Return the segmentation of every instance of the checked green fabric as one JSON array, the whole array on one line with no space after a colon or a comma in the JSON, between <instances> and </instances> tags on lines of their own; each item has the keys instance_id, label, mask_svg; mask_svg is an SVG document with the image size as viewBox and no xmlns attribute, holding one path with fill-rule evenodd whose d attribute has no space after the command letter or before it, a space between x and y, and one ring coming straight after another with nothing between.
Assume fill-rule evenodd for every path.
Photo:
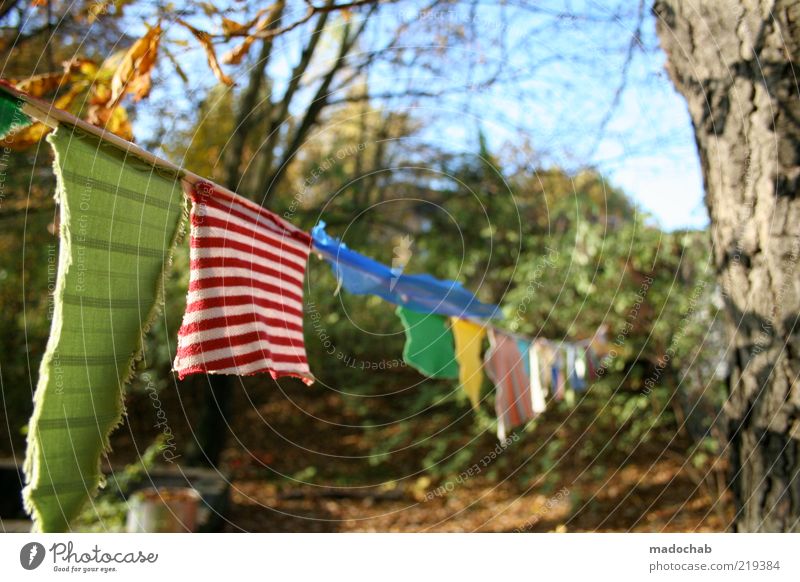
<instances>
[{"instance_id":1,"label":"checked green fabric","mask_svg":"<svg viewBox=\"0 0 800 582\"><path fill-rule=\"evenodd\" d=\"M405 328L406 342L403 353L404 362L430 377L452 379L459 378L459 366L456 359L453 332L446 324L446 319L442 316L430 313L421 313L399 306L396 312Z\"/></svg>"},{"instance_id":2,"label":"checked green fabric","mask_svg":"<svg viewBox=\"0 0 800 582\"><path fill-rule=\"evenodd\" d=\"M182 232L186 210L182 188L178 178L72 127L62 126L47 138L55 152L54 168L58 182L57 199L60 203L60 246L53 321L34 400L35 406L29 427L24 498L37 530L48 532L64 531L101 484L100 459L109 446L109 433L121 423L123 408L123 388L142 349L143 336L162 301L164 272L170 262L172 250Z\"/></svg>"}]
</instances>

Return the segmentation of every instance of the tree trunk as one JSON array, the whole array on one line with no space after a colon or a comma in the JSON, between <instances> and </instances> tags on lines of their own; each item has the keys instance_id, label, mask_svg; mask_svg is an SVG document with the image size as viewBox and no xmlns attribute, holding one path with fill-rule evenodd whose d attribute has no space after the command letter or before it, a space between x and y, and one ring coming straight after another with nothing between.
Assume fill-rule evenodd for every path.
<instances>
[{"instance_id":1,"label":"tree trunk","mask_svg":"<svg viewBox=\"0 0 800 582\"><path fill-rule=\"evenodd\" d=\"M231 376L220 374L207 375L204 406L195 440L186 458L190 465L206 465L214 467L218 465L230 431L228 423L234 390L234 381ZM253 126L251 119L267 74L266 69L270 59L273 43L273 38L266 38L262 42L260 51L256 61L252 66L248 84L241 97L233 135L225 158L223 182L228 189L237 191L242 177L241 168L245 145ZM274 29L279 25L286 2L282 0L272 6L268 28Z\"/></svg>"},{"instance_id":2,"label":"tree trunk","mask_svg":"<svg viewBox=\"0 0 800 582\"><path fill-rule=\"evenodd\" d=\"M220 374L210 374L204 377L198 377L197 381L192 384L193 388L203 388L203 406L194 442L190 444L187 454L187 464L191 466L201 466L218 467L222 454L228 441L228 436L231 431L229 424L231 404L234 394L235 382L231 376Z\"/></svg>"},{"instance_id":3,"label":"tree trunk","mask_svg":"<svg viewBox=\"0 0 800 582\"><path fill-rule=\"evenodd\" d=\"M717 277L725 299L730 337L729 397L724 409L729 428L731 468L730 485L736 505L735 530L755 532L800 531L800 405L798 319L800 312L800 278L797 266L800 249L800 101L794 64L800 44L800 7L795 0L656 0L654 8L659 38L668 58L667 68L679 92L686 98L702 165Z\"/></svg>"}]
</instances>

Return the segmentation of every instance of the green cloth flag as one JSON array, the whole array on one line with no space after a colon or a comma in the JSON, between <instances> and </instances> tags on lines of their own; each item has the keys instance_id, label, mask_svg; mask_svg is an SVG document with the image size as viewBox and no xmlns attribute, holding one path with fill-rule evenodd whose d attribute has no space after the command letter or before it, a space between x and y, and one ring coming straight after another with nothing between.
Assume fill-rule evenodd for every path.
<instances>
[{"instance_id":1,"label":"green cloth flag","mask_svg":"<svg viewBox=\"0 0 800 582\"><path fill-rule=\"evenodd\" d=\"M4 91L0 90L0 139L4 139L10 134L20 129L31 125L32 121L22 110L22 101L10 95Z\"/></svg>"},{"instance_id":2,"label":"green cloth flag","mask_svg":"<svg viewBox=\"0 0 800 582\"><path fill-rule=\"evenodd\" d=\"M34 520L34 529L46 532L64 531L101 484L100 456L109 449L109 433L122 422L124 385L131 375L135 361L141 356L143 337L162 302L164 277L175 244L181 235L187 210L180 179L78 129L62 126L47 138L55 152L54 168L58 184L56 198L60 205L60 250L50 337L41 364L29 429L25 471L24 504Z\"/></svg>"},{"instance_id":3,"label":"green cloth flag","mask_svg":"<svg viewBox=\"0 0 800 582\"><path fill-rule=\"evenodd\" d=\"M430 377L437 378L456 379L459 375L459 367L456 359L453 332L447 325L447 321L443 316L418 312L399 306L396 311L405 328L406 342L403 353L404 362Z\"/></svg>"}]
</instances>

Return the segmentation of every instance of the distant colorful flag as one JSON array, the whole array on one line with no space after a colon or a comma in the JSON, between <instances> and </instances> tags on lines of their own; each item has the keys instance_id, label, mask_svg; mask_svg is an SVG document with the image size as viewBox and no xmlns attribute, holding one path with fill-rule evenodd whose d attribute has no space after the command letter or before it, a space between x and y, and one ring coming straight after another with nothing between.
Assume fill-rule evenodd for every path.
<instances>
[{"instance_id":1,"label":"distant colorful flag","mask_svg":"<svg viewBox=\"0 0 800 582\"><path fill-rule=\"evenodd\" d=\"M598 378L599 363L597 359L597 355L591 345L586 347L585 354L586 375L588 380L594 380Z\"/></svg>"},{"instance_id":2,"label":"distant colorful flag","mask_svg":"<svg viewBox=\"0 0 800 582\"><path fill-rule=\"evenodd\" d=\"M564 370L564 360L563 347L554 345L551 345L549 365L551 372L551 389L555 400L560 401L564 400L566 392L566 378Z\"/></svg>"},{"instance_id":3,"label":"distant colorful flag","mask_svg":"<svg viewBox=\"0 0 800 582\"><path fill-rule=\"evenodd\" d=\"M524 424L535 417L530 387L530 380L525 370L525 365L523 357L514 338L491 328L489 333L490 347L485 356L485 371L496 387L495 406L498 425L497 429L498 439L502 441L506 439L508 432L517 426Z\"/></svg>"},{"instance_id":4,"label":"distant colorful flag","mask_svg":"<svg viewBox=\"0 0 800 582\"><path fill-rule=\"evenodd\" d=\"M459 376L459 368L455 353L453 332L447 325L445 318L435 314L417 312L401 306L397 308L396 312L405 328L406 342L403 353L404 361L428 377L454 379Z\"/></svg>"},{"instance_id":5,"label":"distant colorful flag","mask_svg":"<svg viewBox=\"0 0 800 582\"><path fill-rule=\"evenodd\" d=\"M483 382L483 364L481 360L481 350L486 331L485 327L463 319L452 318L451 322L455 343L455 353L459 368L459 381L462 388L467 395L473 407L478 408L480 401L480 393Z\"/></svg>"},{"instance_id":6,"label":"distant colorful flag","mask_svg":"<svg viewBox=\"0 0 800 582\"><path fill-rule=\"evenodd\" d=\"M542 367L539 355L539 347L538 342L533 342L528 350L528 357L531 380L531 401L533 408L533 412L540 414L545 411L547 392L542 384Z\"/></svg>"},{"instance_id":7,"label":"distant colorful flag","mask_svg":"<svg viewBox=\"0 0 800 582\"><path fill-rule=\"evenodd\" d=\"M533 412L537 414L544 412L546 407L545 400L546 393L542 385L541 370L539 355L539 351L536 341L532 342L528 340L517 338L517 344L522 356L526 371L529 377L532 406Z\"/></svg>"},{"instance_id":8,"label":"distant colorful flag","mask_svg":"<svg viewBox=\"0 0 800 582\"><path fill-rule=\"evenodd\" d=\"M570 387L577 392L583 392L586 388L586 349L580 347L574 344L567 345L567 368Z\"/></svg>"},{"instance_id":9,"label":"distant colorful flag","mask_svg":"<svg viewBox=\"0 0 800 582\"><path fill-rule=\"evenodd\" d=\"M314 247L331 265L337 279L348 292L355 294L373 294L393 303L421 313L432 313L463 318L486 319L501 316L499 307L481 302L458 282L441 280L426 274L408 275L397 269L393 270L387 266L348 248L345 244L325 233L325 222L320 222L312 231Z\"/></svg>"},{"instance_id":10,"label":"distant colorful flag","mask_svg":"<svg viewBox=\"0 0 800 582\"><path fill-rule=\"evenodd\" d=\"M306 356L303 334L303 283L311 239L308 235L267 210L239 196L232 196L207 183L200 183L187 192L192 200L191 223L190 281L186 310L180 330L174 368L181 378L193 373L211 373L245 375L268 372L275 378L286 376L298 377L308 384L313 383Z\"/></svg>"}]
</instances>

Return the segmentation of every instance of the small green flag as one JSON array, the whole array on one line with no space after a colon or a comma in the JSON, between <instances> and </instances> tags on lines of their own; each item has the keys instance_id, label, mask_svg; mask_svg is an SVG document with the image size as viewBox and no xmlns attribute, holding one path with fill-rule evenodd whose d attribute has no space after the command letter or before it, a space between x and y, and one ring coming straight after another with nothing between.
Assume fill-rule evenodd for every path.
<instances>
[{"instance_id":1,"label":"small green flag","mask_svg":"<svg viewBox=\"0 0 800 582\"><path fill-rule=\"evenodd\" d=\"M453 332L446 324L446 319L440 315L422 313L410 310L401 306L397 308L396 312L405 327L406 339L403 356L405 362L429 377L454 379L459 377L459 367L456 359Z\"/></svg>"},{"instance_id":2,"label":"small green flag","mask_svg":"<svg viewBox=\"0 0 800 582\"><path fill-rule=\"evenodd\" d=\"M79 130L62 126L47 138L55 152L54 168L58 182L57 199L60 203L60 245L58 271L50 336L40 367L34 412L29 425L24 498L37 530L48 532L65 531L101 482L100 459L109 446L109 433L122 422L123 388L142 349L143 337L163 299L163 278L182 227L187 208L179 178L153 166Z\"/></svg>"},{"instance_id":3,"label":"small green flag","mask_svg":"<svg viewBox=\"0 0 800 582\"><path fill-rule=\"evenodd\" d=\"M10 95L4 91L0 90L0 139L4 139L10 134L31 124L32 120L22 111L22 101Z\"/></svg>"}]
</instances>

